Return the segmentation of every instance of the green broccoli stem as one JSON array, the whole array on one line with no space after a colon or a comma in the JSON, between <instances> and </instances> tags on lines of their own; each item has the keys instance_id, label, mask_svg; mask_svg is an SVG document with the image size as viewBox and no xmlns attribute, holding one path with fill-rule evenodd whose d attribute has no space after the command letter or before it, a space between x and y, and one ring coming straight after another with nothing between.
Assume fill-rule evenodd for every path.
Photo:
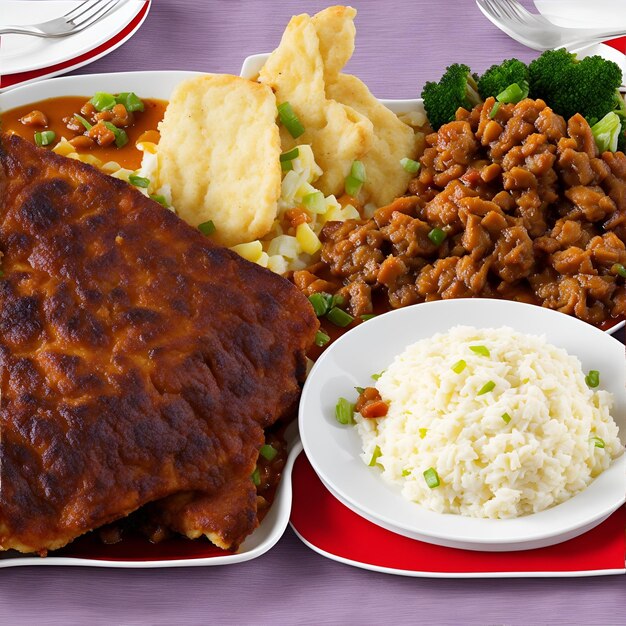
<instances>
[{"instance_id":1,"label":"green broccoli stem","mask_svg":"<svg viewBox=\"0 0 626 626\"><path fill-rule=\"evenodd\" d=\"M472 75L470 74L467 79L466 88L466 96L472 107L477 105L481 103L482 99L478 92L478 87L476 82Z\"/></svg>"}]
</instances>

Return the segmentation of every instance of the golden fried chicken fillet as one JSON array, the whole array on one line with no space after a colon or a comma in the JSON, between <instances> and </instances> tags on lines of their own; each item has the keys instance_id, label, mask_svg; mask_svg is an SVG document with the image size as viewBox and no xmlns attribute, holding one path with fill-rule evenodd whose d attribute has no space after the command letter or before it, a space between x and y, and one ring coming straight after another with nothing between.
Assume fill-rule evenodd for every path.
<instances>
[{"instance_id":1,"label":"golden fried chicken fillet","mask_svg":"<svg viewBox=\"0 0 626 626\"><path fill-rule=\"evenodd\" d=\"M91 529L123 517L147 503L159 500L154 509L173 526L191 536L206 534L221 547L235 548L257 525L255 489L250 479L263 441L263 430L295 407L305 372L305 351L312 342L319 322L306 298L286 280L218 246L172 213L125 183L81 163L33 146L16 136L0 136L0 244L2 273L0 284L0 548L45 554Z\"/></svg>"}]
</instances>

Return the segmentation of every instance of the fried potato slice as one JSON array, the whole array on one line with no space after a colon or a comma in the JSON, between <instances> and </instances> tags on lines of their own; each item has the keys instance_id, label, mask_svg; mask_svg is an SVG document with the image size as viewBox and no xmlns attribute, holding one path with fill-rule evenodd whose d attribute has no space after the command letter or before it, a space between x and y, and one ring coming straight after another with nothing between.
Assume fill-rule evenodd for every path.
<instances>
[{"instance_id":1,"label":"fried potato slice","mask_svg":"<svg viewBox=\"0 0 626 626\"><path fill-rule=\"evenodd\" d=\"M196 77L181 83L173 93L159 128L161 135L159 150L160 184L170 184L173 204L179 216L193 226L212 220L216 228L212 239L226 246L254 240L268 233L277 214L277 202L281 192L280 139L275 119L277 111L275 96L267 86L235 76L215 74Z\"/></svg>"},{"instance_id":2,"label":"fried potato slice","mask_svg":"<svg viewBox=\"0 0 626 626\"><path fill-rule=\"evenodd\" d=\"M414 131L374 97L364 83L354 76L340 73L353 54L356 30L354 24L356 10L351 7L333 6L318 13L311 19L317 31L324 68L325 89L327 97L349 106L369 119L373 125L374 136L372 147L361 159L365 166L367 179L363 187L364 198L378 206L389 204L392 200L405 192L412 175L400 167L400 159L407 157L413 159L418 155L418 142Z\"/></svg>"},{"instance_id":3,"label":"fried potato slice","mask_svg":"<svg viewBox=\"0 0 626 626\"><path fill-rule=\"evenodd\" d=\"M279 103L289 101L305 128L305 133L295 140L281 127L281 139L283 150L287 150L299 143L311 144L317 162L324 172L315 185L326 194L342 194L345 179L354 160L361 159L371 147L373 142L373 125L367 118L352 108L327 97L324 80L324 65L317 32L310 16L303 14L292 18L287 26L279 46L270 56L260 73L260 82L272 88Z\"/></svg>"}]
</instances>

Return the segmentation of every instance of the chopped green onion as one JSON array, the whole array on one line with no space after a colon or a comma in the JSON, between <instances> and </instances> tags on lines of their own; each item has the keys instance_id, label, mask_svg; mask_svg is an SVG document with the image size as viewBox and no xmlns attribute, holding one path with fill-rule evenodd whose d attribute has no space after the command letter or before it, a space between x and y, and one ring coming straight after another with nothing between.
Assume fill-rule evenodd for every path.
<instances>
[{"instance_id":1,"label":"chopped green onion","mask_svg":"<svg viewBox=\"0 0 626 626\"><path fill-rule=\"evenodd\" d=\"M328 320L337 326L341 327L345 327L354 321L354 318L349 314L343 310L337 307L332 307L328 312L326 316Z\"/></svg>"},{"instance_id":2,"label":"chopped green onion","mask_svg":"<svg viewBox=\"0 0 626 626\"><path fill-rule=\"evenodd\" d=\"M91 123L82 116L78 114L74 114L74 117L84 126L86 130L90 130L93 126Z\"/></svg>"},{"instance_id":3,"label":"chopped green onion","mask_svg":"<svg viewBox=\"0 0 626 626\"><path fill-rule=\"evenodd\" d=\"M353 423L354 409L354 405L344 398L340 397L336 405L335 410L335 416L337 421L341 424L348 424Z\"/></svg>"},{"instance_id":4,"label":"chopped green onion","mask_svg":"<svg viewBox=\"0 0 626 626\"><path fill-rule=\"evenodd\" d=\"M151 194L149 197L163 206L164 207L168 209L169 205L166 199L163 195L159 194Z\"/></svg>"},{"instance_id":5,"label":"chopped green onion","mask_svg":"<svg viewBox=\"0 0 626 626\"><path fill-rule=\"evenodd\" d=\"M348 176L345 180L345 193L353 197L357 196L361 189L363 184L362 182L357 180L353 176Z\"/></svg>"},{"instance_id":6,"label":"chopped green onion","mask_svg":"<svg viewBox=\"0 0 626 626\"><path fill-rule=\"evenodd\" d=\"M360 396L363 392L364 394L365 389L361 387L357 386L355 389L359 394Z\"/></svg>"},{"instance_id":7,"label":"chopped green onion","mask_svg":"<svg viewBox=\"0 0 626 626\"><path fill-rule=\"evenodd\" d=\"M475 346L470 346L470 350L474 352L475 354L486 357L490 357L490 352L487 347L486 347L482 345L477 345Z\"/></svg>"},{"instance_id":8,"label":"chopped green onion","mask_svg":"<svg viewBox=\"0 0 626 626\"><path fill-rule=\"evenodd\" d=\"M462 359L458 361L450 368L457 374L460 374L466 367L466 361Z\"/></svg>"},{"instance_id":9,"label":"chopped green onion","mask_svg":"<svg viewBox=\"0 0 626 626\"><path fill-rule=\"evenodd\" d=\"M436 470L432 467L423 472L423 473L427 486L432 489L440 486L440 480Z\"/></svg>"},{"instance_id":10,"label":"chopped green onion","mask_svg":"<svg viewBox=\"0 0 626 626\"><path fill-rule=\"evenodd\" d=\"M103 111L112 109L116 103L116 99L112 94L104 92L96 92L92 98L88 101L96 108L97 111Z\"/></svg>"},{"instance_id":11,"label":"chopped green onion","mask_svg":"<svg viewBox=\"0 0 626 626\"><path fill-rule=\"evenodd\" d=\"M595 370L590 370L585 379L586 384L591 388L595 388L599 386L600 376L599 371Z\"/></svg>"},{"instance_id":12,"label":"chopped green onion","mask_svg":"<svg viewBox=\"0 0 626 626\"><path fill-rule=\"evenodd\" d=\"M49 145L55 140L56 136L55 132L50 130L45 131L38 131L34 133L34 139L37 146L41 147Z\"/></svg>"},{"instance_id":13,"label":"chopped green onion","mask_svg":"<svg viewBox=\"0 0 626 626\"><path fill-rule=\"evenodd\" d=\"M144 188L148 188L150 184L150 179L143 177L141 177L135 174L131 174L129 177L129 183L137 187Z\"/></svg>"},{"instance_id":14,"label":"chopped green onion","mask_svg":"<svg viewBox=\"0 0 626 626\"><path fill-rule=\"evenodd\" d=\"M515 83L509 85L506 89L496 96L496 101L503 103L517 103L527 97L529 92L529 84L522 80L521 84Z\"/></svg>"},{"instance_id":15,"label":"chopped green onion","mask_svg":"<svg viewBox=\"0 0 626 626\"><path fill-rule=\"evenodd\" d=\"M375 315L377 314L364 314L360 316L360 319L363 321L367 321L377 316Z\"/></svg>"},{"instance_id":16,"label":"chopped green onion","mask_svg":"<svg viewBox=\"0 0 626 626\"><path fill-rule=\"evenodd\" d=\"M142 100L133 92L122 92L115 97L116 102L119 104L123 104L127 111L134 112L138 111L140 112L144 111L144 104Z\"/></svg>"},{"instance_id":17,"label":"chopped green onion","mask_svg":"<svg viewBox=\"0 0 626 626\"><path fill-rule=\"evenodd\" d=\"M259 453L262 457L271 462L276 456L278 452L273 446L269 444L265 444L260 448Z\"/></svg>"},{"instance_id":18,"label":"chopped green onion","mask_svg":"<svg viewBox=\"0 0 626 626\"><path fill-rule=\"evenodd\" d=\"M352 164L350 174L354 179L362 183L366 182L367 178L366 177L366 173L364 164L360 160L355 160Z\"/></svg>"},{"instance_id":19,"label":"chopped green onion","mask_svg":"<svg viewBox=\"0 0 626 626\"><path fill-rule=\"evenodd\" d=\"M373 468L377 463L378 458L382 455L382 453L378 444L375 448L370 461L368 465Z\"/></svg>"},{"instance_id":20,"label":"chopped green onion","mask_svg":"<svg viewBox=\"0 0 626 626\"><path fill-rule=\"evenodd\" d=\"M502 417L503 421L507 424L511 421L511 417L507 412L503 413L501 417Z\"/></svg>"},{"instance_id":21,"label":"chopped green onion","mask_svg":"<svg viewBox=\"0 0 626 626\"><path fill-rule=\"evenodd\" d=\"M261 483L260 474L259 468L257 466L251 476L251 478L255 486L259 487Z\"/></svg>"},{"instance_id":22,"label":"chopped green onion","mask_svg":"<svg viewBox=\"0 0 626 626\"><path fill-rule=\"evenodd\" d=\"M420 163L412 159L405 157L400 160L400 163L404 170L410 173L417 173L421 167Z\"/></svg>"},{"instance_id":23,"label":"chopped green onion","mask_svg":"<svg viewBox=\"0 0 626 626\"><path fill-rule=\"evenodd\" d=\"M411 470L405 469L403 470L402 471L402 477L406 477L410 475L411 474Z\"/></svg>"},{"instance_id":24,"label":"chopped green onion","mask_svg":"<svg viewBox=\"0 0 626 626\"><path fill-rule=\"evenodd\" d=\"M488 381L488 382L484 384L477 394L477 396L479 396L483 395L492 391L495 387L496 386L494 381Z\"/></svg>"},{"instance_id":25,"label":"chopped green onion","mask_svg":"<svg viewBox=\"0 0 626 626\"><path fill-rule=\"evenodd\" d=\"M322 192L318 191L312 193L304 195L302 202L305 208L311 212L317 214L321 214L326 212L326 204L324 196Z\"/></svg>"},{"instance_id":26,"label":"chopped green onion","mask_svg":"<svg viewBox=\"0 0 626 626\"><path fill-rule=\"evenodd\" d=\"M280 163L281 167L282 172L287 172L293 170L293 162L291 161L284 161Z\"/></svg>"},{"instance_id":27,"label":"chopped green onion","mask_svg":"<svg viewBox=\"0 0 626 626\"><path fill-rule=\"evenodd\" d=\"M335 294L332 296L331 303L331 308L335 306L341 306L345 304L345 298L340 294Z\"/></svg>"},{"instance_id":28,"label":"chopped green onion","mask_svg":"<svg viewBox=\"0 0 626 626\"><path fill-rule=\"evenodd\" d=\"M619 117L615 111L610 111L600 120L591 126L591 131L598 149L601 153L607 151L615 152L617 150L620 134L622 134L622 123Z\"/></svg>"},{"instance_id":29,"label":"chopped green onion","mask_svg":"<svg viewBox=\"0 0 626 626\"><path fill-rule=\"evenodd\" d=\"M438 246L442 244L445 239L446 239L447 235L445 231L439 228L435 227L427 235L430 240L434 244Z\"/></svg>"},{"instance_id":30,"label":"chopped green onion","mask_svg":"<svg viewBox=\"0 0 626 626\"><path fill-rule=\"evenodd\" d=\"M428 431L428 429L426 428L419 428L419 433L420 439L424 439Z\"/></svg>"},{"instance_id":31,"label":"chopped green onion","mask_svg":"<svg viewBox=\"0 0 626 626\"><path fill-rule=\"evenodd\" d=\"M324 331L318 330L316 333L314 341L315 345L319 347L323 347L325 345L330 341L330 337Z\"/></svg>"},{"instance_id":32,"label":"chopped green onion","mask_svg":"<svg viewBox=\"0 0 626 626\"><path fill-rule=\"evenodd\" d=\"M217 230L212 220L207 221L202 223L198 225L198 229L203 235L208 236L213 234Z\"/></svg>"},{"instance_id":33,"label":"chopped green onion","mask_svg":"<svg viewBox=\"0 0 626 626\"><path fill-rule=\"evenodd\" d=\"M599 437L595 436L593 436L588 440L593 443L595 447L600 448L605 448L605 444L604 440Z\"/></svg>"},{"instance_id":34,"label":"chopped green onion","mask_svg":"<svg viewBox=\"0 0 626 626\"><path fill-rule=\"evenodd\" d=\"M120 148L127 144L129 140L127 135L125 131L117 127L110 122L105 121L104 124L107 129L114 133L115 137L115 143L118 148Z\"/></svg>"},{"instance_id":35,"label":"chopped green onion","mask_svg":"<svg viewBox=\"0 0 626 626\"><path fill-rule=\"evenodd\" d=\"M284 102L278 105L278 113L280 121L286 128L293 138L297 138L302 135L306 130L298 118L289 102Z\"/></svg>"},{"instance_id":36,"label":"chopped green onion","mask_svg":"<svg viewBox=\"0 0 626 626\"><path fill-rule=\"evenodd\" d=\"M278 159L282 162L291 161L299 156L299 149L300 148L296 147L291 150L287 152L282 153Z\"/></svg>"},{"instance_id":37,"label":"chopped green onion","mask_svg":"<svg viewBox=\"0 0 626 626\"><path fill-rule=\"evenodd\" d=\"M611 271L615 274L616 274L623 278L626 278L626 268L625 266L621 264L617 263L612 266Z\"/></svg>"},{"instance_id":38,"label":"chopped green onion","mask_svg":"<svg viewBox=\"0 0 626 626\"><path fill-rule=\"evenodd\" d=\"M380 373L376 374L372 374L371 377L373 380L378 381L383 374L384 374L385 370L382 370Z\"/></svg>"},{"instance_id":39,"label":"chopped green onion","mask_svg":"<svg viewBox=\"0 0 626 626\"><path fill-rule=\"evenodd\" d=\"M316 316L320 317L324 315L329 311L332 300L332 296L324 292L318 292L320 293L315 293L308 297L309 301L313 307Z\"/></svg>"},{"instance_id":40,"label":"chopped green onion","mask_svg":"<svg viewBox=\"0 0 626 626\"><path fill-rule=\"evenodd\" d=\"M501 106L501 102L497 101L496 101L493 106L488 116L490 119L494 119L498 112Z\"/></svg>"}]
</instances>

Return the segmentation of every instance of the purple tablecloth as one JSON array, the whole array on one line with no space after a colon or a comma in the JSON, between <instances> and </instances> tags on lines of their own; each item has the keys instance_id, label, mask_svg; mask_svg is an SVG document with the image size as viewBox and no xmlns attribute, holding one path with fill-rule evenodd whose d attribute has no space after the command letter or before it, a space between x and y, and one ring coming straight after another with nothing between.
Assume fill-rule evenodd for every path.
<instances>
[{"instance_id":1,"label":"purple tablecloth","mask_svg":"<svg viewBox=\"0 0 626 626\"><path fill-rule=\"evenodd\" d=\"M573 624L606 625L626 623L626 576L576 579L437 580L404 578L365 571L330 561L307 549L289 529L281 541L267 554L253 561L234 566L156 570L132 570L44 567L0 569L0 624L10 626L21 624L122 624L126 625L161 624L433 624L496 625ZM479 72L499 59L516 56L527 61L536 55L507 38L482 17L472 0L354 1L357 10L357 49L348 69L363 79L380 98L415 98L426 80L438 78L447 64L461 60ZM314 13L330 3L312 1L210 0L153 0L152 10L140 31L116 52L78 71L82 73L137 70L184 69L237 73L245 56L274 49L290 16L300 12Z\"/></svg>"}]
</instances>

